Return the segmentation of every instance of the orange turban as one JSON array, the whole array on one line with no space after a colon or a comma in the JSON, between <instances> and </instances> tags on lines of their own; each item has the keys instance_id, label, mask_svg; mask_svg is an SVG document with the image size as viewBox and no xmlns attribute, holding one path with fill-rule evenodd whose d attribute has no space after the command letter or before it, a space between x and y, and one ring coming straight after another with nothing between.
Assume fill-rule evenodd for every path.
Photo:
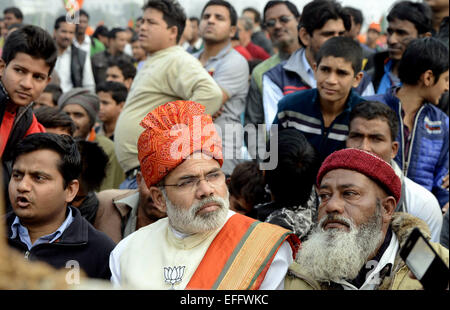
<instances>
[{"instance_id":1,"label":"orange turban","mask_svg":"<svg viewBox=\"0 0 450 310\"><path fill-rule=\"evenodd\" d=\"M140 162L142 174L148 187L155 185L162 179L172 170L182 163L185 158L196 152L201 152L209 155L218 161L221 167L223 163L222 152L222 143L214 125L211 116L204 113L205 109L201 104L191 101L181 101L169 102L153 110L144 118L140 124L145 130L140 136L138 142L138 158Z\"/></svg>"}]
</instances>

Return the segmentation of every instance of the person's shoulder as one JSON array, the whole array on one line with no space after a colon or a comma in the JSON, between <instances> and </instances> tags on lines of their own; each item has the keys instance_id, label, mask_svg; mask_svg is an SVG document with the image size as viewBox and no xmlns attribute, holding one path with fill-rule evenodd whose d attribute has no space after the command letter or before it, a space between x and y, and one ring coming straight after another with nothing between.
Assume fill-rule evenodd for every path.
<instances>
[{"instance_id":1,"label":"person's shoulder","mask_svg":"<svg viewBox=\"0 0 450 310\"><path fill-rule=\"evenodd\" d=\"M435 196L427 189L426 188L407 177L404 178L405 190L412 196L413 202L419 203L418 202L420 201L426 203L434 203L438 205L439 207L439 204Z\"/></svg>"},{"instance_id":2,"label":"person's shoulder","mask_svg":"<svg viewBox=\"0 0 450 310\"><path fill-rule=\"evenodd\" d=\"M280 59L278 54L275 54L266 60L258 64L253 70L252 75L260 75L272 68L280 62Z\"/></svg>"},{"instance_id":3,"label":"person's shoulder","mask_svg":"<svg viewBox=\"0 0 450 310\"><path fill-rule=\"evenodd\" d=\"M315 100L312 99L317 95L317 90L315 89L307 89L305 90L299 91L289 94L285 96L280 100L279 105L284 104L290 106L295 106L299 108L304 107L307 105L302 103L306 103L315 104Z\"/></svg>"},{"instance_id":4,"label":"person's shoulder","mask_svg":"<svg viewBox=\"0 0 450 310\"><path fill-rule=\"evenodd\" d=\"M238 51L233 48L232 48L229 53L226 54L223 60L235 66L242 66L243 64L247 64L248 66L248 63L244 56L239 53Z\"/></svg>"}]
</instances>

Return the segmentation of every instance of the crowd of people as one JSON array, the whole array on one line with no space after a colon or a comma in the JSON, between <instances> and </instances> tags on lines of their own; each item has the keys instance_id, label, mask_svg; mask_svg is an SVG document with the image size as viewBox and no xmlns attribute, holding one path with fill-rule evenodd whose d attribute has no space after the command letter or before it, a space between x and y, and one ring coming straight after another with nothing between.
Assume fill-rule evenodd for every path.
<instances>
[{"instance_id":1,"label":"crowd of people","mask_svg":"<svg viewBox=\"0 0 450 310\"><path fill-rule=\"evenodd\" d=\"M0 24L0 154L2 162L5 240L10 251L19 251L26 260L45 262L56 268L67 268L68 262L76 262L87 277L110 283L111 287L150 289L318 289L335 290L422 289L422 285L398 254L413 230L418 228L448 267L449 191L449 114L448 0L398 1L386 12L387 28L383 29L378 21L367 21L367 31L363 34L364 14L356 7L345 7L335 0L311 0L301 10L289 1L269 0L262 11L249 7L238 14L232 4L224 0L209 0L198 15L189 17L177 0L147 0L133 28L99 25L91 36L87 34L90 18L84 9L79 10L76 24L65 15L56 18L52 34L35 25L24 24L20 7L5 8Z\"/></svg>"}]
</instances>

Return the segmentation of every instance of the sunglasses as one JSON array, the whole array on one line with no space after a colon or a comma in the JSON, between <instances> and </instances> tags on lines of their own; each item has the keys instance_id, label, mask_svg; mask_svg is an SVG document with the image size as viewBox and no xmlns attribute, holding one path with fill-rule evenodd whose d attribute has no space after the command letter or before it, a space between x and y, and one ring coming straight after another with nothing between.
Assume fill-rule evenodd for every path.
<instances>
[{"instance_id":1,"label":"sunglasses","mask_svg":"<svg viewBox=\"0 0 450 310\"><path fill-rule=\"evenodd\" d=\"M284 15L276 19L271 19L266 21L265 24L266 27L271 28L275 26L278 19L279 22L280 21L281 24L286 24L294 17L292 16L284 16Z\"/></svg>"}]
</instances>

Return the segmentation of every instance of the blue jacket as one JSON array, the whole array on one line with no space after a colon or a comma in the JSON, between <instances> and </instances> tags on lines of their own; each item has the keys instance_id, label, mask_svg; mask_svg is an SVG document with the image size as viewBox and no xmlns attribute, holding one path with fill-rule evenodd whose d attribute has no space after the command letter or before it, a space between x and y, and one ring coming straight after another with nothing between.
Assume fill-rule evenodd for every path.
<instances>
[{"instance_id":1,"label":"blue jacket","mask_svg":"<svg viewBox=\"0 0 450 310\"><path fill-rule=\"evenodd\" d=\"M449 191L441 188L443 177L448 173L449 165L449 119L447 115L431 103L426 103L420 108L415 117L414 126L411 133L412 137L408 154L408 160L404 155L404 144L402 110L400 101L394 94L397 88L393 87L386 93L365 98L371 100L379 101L386 104L393 109L397 113L399 122L399 131L396 139L399 143L399 150L395 160L402 169L405 175L417 183L423 186L434 194L438 199L441 209L449 200Z\"/></svg>"},{"instance_id":2,"label":"blue jacket","mask_svg":"<svg viewBox=\"0 0 450 310\"><path fill-rule=\"evenodd\" d=\"M349 126L349 118L352 107L365 100L357 94L355 90L351 90L344 111L339 114L328 128L325 128L322 113L320 109L318 89L313 89L307 90L290 94L286 96L279 102L277 114L273 123L281 125L278 130L289 127L293 127L301 131L309 142L317 150L321 162L330 154L335 151L340 149L345 148L345 142L348 136Z\"/></svg>"}]
</instances>

